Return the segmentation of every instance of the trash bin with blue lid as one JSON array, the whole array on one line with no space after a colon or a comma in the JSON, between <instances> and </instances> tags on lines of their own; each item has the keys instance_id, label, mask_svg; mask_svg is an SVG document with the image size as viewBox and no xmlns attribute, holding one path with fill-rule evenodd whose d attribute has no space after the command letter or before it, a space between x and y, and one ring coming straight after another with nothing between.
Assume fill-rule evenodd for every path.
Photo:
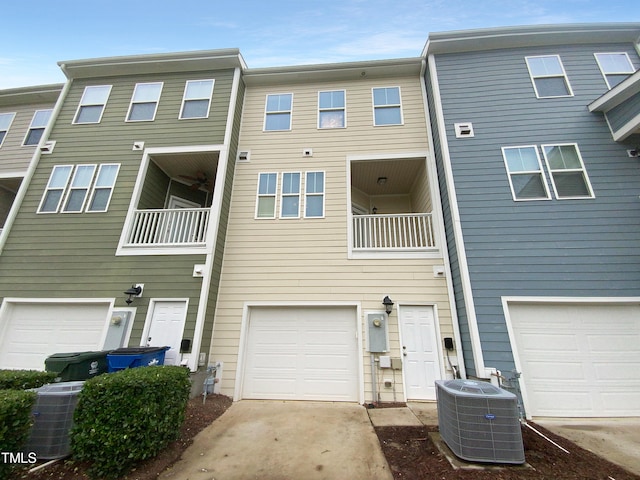
<instances>
[{"instance_id":1,"label":"trash bin with blue lid","mask_svg":"<svg viewBox=\"0 0 640 480\"><path fill-rule=\"evenodd\" d=\"M160 365L164 365L165 353L170 347L167 346L163 347L126 347L117 349L110 352L107 356L109 373L131 368Z\"/></svg>"},{"instance_id":2,"label":"trash bin with blue lid","mask_svg":"<svg viewBox=\"0 0 640 480\"><path fill-rule=\"evenodd\" d=\"M53 372L57 374L55 381L59 382L80 381L87 380L101 374L108 372L108 368L107 355L110 351L89 351L85 352L61 353L53 354L46 358L45 363L45 370L49 372Z\"/></svg>"}]
</instances>

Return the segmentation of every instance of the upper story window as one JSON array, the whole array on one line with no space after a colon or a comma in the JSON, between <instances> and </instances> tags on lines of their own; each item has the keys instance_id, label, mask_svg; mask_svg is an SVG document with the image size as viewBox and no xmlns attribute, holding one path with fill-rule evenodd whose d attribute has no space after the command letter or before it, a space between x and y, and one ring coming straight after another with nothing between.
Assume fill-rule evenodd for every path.
<instances>
[{"instance_id":1,"label":"upper story window","mask_svg":"<svg viewBox=\"0 0 640 480\"><path fill-rule=\"evenodd\" d=\"M526 57L526 61L537 98L547 98L571 96L573 95L570 85L560 58L558 55L541 56Z\"/></svg>"},{"instance_id":2,"label":"upper story window","mask_svg":"<svg viewBox=\"0 0 640 480\"><path fill-rule=\"evenodd\" d=\"M318 128L322 129L337 128L346 128L345 90L339 90L337 91L322 91L318 93Z\"/></svg>"},{"instance_id":3,"label":"upper story window","mask_svg":"<svg viewBox=\"0 0 640 480\"><path fill-rule=\"evenodd\" d=\"M264 130L267 131L283 131L291 129L292 103L293 94L288 93L286 94L268 94L266 100Z\"/></svg>"},{"instance_id":4,"label":"upper story window","mask_svg":"<svg viewBox=\"0 0 640 480\"><path fill-rule=\"evenodd\" d=\"M45 129L50 119L53 110L48 110L40 110L36 111L33 117L28 131L24 141L23 145L38 145L41 139Z\"/></svg>"},{"instance_id":5,"label":"upper story window","mask_svg":"<svg viewBox=\"0 0 640 480\"><path fill-rule=\"evenodd\" d=\"M127 121L154 121L163 85L160 81L159 83L140 83L135 86L126 120Z\"/></svg>"},{"instance_id":6,"label":"upper story window","mask_svg":"<svg viewBox=\"0 0 640 480\"><path fill-rule=\"evenodd\" d=\"M278 174L276 173L260 173L259 175L256 210L256 218L275 218L276 195Z\"/></svg>"},{"instance_id":7,"label":"upper story window","mask_svg":"<svg viewBox=\"0 0 640 480\"><path fill-rule=\"evenodd\" d=\"M91 212L103 212L107 210L119 168L119 164L103 164L99 166L97 175L95 175L97 165L58 165L54 166L38 209L38 213L55 213L59 212L76 213L84 211Z\"/></svg>"},{"instance_id":8,"label":"upper story window","mask_svg":"<svg viewBox=\"0 0 640 480\"><path fill-rule=\"evenodd\" d=\"M281 203L280 218L299 218L300 214L300 190L301 174L298 172L287 172L282 175Z\"/></svg>"},{"instance_id":9,"label":"upper story window","mask_svg":"<svg viewBox=\"0 0 640 480\"><path fill-rule=\"evenodd\" d=\"M609 88L610 89L614 87L627 78L627 77L635 72L635 70L626 52L620 53L596 53L594 54L601 71Z\"/></svg>"},{"instance_id":10,"label":"upper story window","mask_svg":"<svg viewBox=\"0 0 640 480\"><path fill-rule=\"evenodd\" d=\"M385 88L373 88L372 93L373 99L374 121L374 126L395 125L399 125L403 124L401 102L400 87L387 87Z\"/></svg>"},{"instance_id":11,"label":"upper story window","mask_svg":"<svg viewBox=\"0 0 640 480\"><path fill-rule=\"evenodd\" d=\"M594 196L580 153L576 144L559 144L557 145L542 145L542 149L551 178L554 191L558 199L585 198L593 198Z\"/></svg>"},{"instance_id":12,"label":"upper story window","mask_svg":"<svg viewBox=\"0 0 640 480\"><path fill-rule=\"evenodd\" d=\"M540 158L536 146L521 146L517 147L502 147L503 157L509 178L512 195L514 200L532 200L549 199L550 196L543 172Z\"/></svg>"},{"instance_id":13,"label":"upper story window","mask_svg":"<svg viewBox=\"0 0 640 480\"><path fill-rule=\"evenodd\" d=\"M14 113L0 113L0 147L1 147L16 114Z\"/></svg>"},{"instance_id":14,"label":"upper story window","mask_svg":"<svg viewBox=\"0 0 640 480\"><path fill-rule=\"evenodd\" d=\"M100 123L112 86L107 85L105 86L87 86L84 91L77 111L73 123L75 124Z\"/></svg>"},{"instance_id":15,"label":"upper story window","mask_svg":"<svg viewBox=\"0 0 640 480\"><path fill-rule=\"evenodd\" d=\"M305 217L324 217L324 172L306 172L305 185Z\"/></svg>"},{"instance_id":16,"label":"upper story window","mask_svg":"<svg viewBox=\"0 0 640 480\"><path fill-rule=\"evenodd\" d=\"M208 79L206 80L191 80L186 82L184 94L179 119L208 118L209 114L211 101L214 85L214 79Z\"/></svg>"}]
</instances>

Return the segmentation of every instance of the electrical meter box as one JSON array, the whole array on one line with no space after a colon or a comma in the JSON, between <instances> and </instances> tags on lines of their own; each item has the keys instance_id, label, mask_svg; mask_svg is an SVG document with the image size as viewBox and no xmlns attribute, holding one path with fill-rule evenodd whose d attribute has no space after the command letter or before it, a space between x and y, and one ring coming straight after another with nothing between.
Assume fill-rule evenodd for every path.
<instances>
[{"instance_id":1,"label":"electrical meter box","mask_svg":"<svg viewBox=\"0 0 640 480\"><path fill-rule=\"evenodd\" d=\"M371 312L366 314L367 323L368 345L369 352L374 353L383 353L388 351L388 326L387 315L383 312Z\"/></svg>"}]
</instances>

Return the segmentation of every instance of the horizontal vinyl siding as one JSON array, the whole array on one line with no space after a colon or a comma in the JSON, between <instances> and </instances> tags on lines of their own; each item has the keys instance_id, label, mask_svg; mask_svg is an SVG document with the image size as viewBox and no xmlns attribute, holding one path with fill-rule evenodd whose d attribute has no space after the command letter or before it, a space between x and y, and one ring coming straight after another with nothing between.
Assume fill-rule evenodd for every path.
<instances>
[{"instance_id":1,"label":"horizontal vinyl siding","mask_svg":"<svg viewBox=\"0 0 640 480\"><path fill-rule=\"evenodd\" d=\"M397 303L436 303L443 336L453 336L445 279L434 278L432 265L442 265L442 259L348 260L347 218L350 207L347 203L347 155L354 155L424 151L428 148L420 84L417 77L412 79L388 79L384 81L280 86L276 88L249 87L246 91L239 148L251 152L250 162L237 163L211 354L213 360L224 362L223 393L232 394L236 377L243 308L246 302L304 302L329 305L335 302L361 303L362 310L383 310L382 298L387 294ZM325 171L325 218L273 219L254 219L258 176L259 172L294 172ZM374 128L371 101L371 86L401 86L405 125ZM346 89L347 107L347 129L317 130L317 91ZM292 130L288 132L262 132L266 93L294 92ZM391 356L400 356L396 305L391 317L390 332ZM372 390L369 354L365 352L364 364L365 398L370 399ZM304 148L313 148L313 157L302 157ZM402 397L401 380L396 376L398 397ZM390 389L384 389L383 400L392 400Z\"/></svg>"},{"instance_id":2,"label":"horizontal vinyl siding","mask_svg":"<svg viewBox=\"0 0 640 480\"><path fill-rule=\"evenodd\" d=\"M507 295L574 296L634 296L640 294L640 257L638 250L640 207L637 196L640 173L635 162L627 157L624 145L615 145L602 115L589 113L587 105L606 92L607 88L593 55L602 47L589 45L506 50L437 56L437 63L453 172L479 328L486 365L510 372L513 364L500 297ZM577 142L595 194L595 199L513 202L501 152L501 146L538 145ZM526 66L524 56L559 54L573 90L574 97L537 100ZM455 139L453 123L473 122L475 138ZM627 51L637 66L638 59L631 45L606 45L606 51ZM549 176L545 169L546 180L552 190Z\"/></svg>"},{"instance_id":3,"label":"horizontal vinyl siding","mask_svg":"<svg viewBox=\"0 0 640 480\"><path fill-rule=\"evenodd\" d=\"M628 122L638 115L640 111L640 93L637 93L623 103L615 107L606 113L607 118L613 130L615 131L623 127Z\"/></svg>"}]
</instances>

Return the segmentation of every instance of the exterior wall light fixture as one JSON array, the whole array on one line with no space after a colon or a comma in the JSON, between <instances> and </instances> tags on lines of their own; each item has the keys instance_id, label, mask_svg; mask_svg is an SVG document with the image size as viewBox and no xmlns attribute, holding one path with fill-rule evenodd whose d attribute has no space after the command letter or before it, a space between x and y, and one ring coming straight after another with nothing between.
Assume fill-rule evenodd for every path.
<instances>
[{"instance_id":1,"label":"exterior wall light fixture","mask_svg":"<svg viewBox=\"0 0 640 480\"><path fill-rule=\"evenodd\" d=\"M391 314L394 303L389 297L390 296L385 296L382 302L385 307L385 312L386 310L387 315L390 315Z\"/></svg>"},{"instance_id":2,"label":"exterior wall light fixture","mask_svg":"<svg viewBox=\"0 0 640 480\"><path fill-rule=\"evenodd\" d=\"M132 297L136 297L137 298L141 297L143 289L143 285L132 285L131 287L123 292L126 295L128 295L128 298L124 301L129 305L133 302Z\"/></svg>"}]
</instances>

